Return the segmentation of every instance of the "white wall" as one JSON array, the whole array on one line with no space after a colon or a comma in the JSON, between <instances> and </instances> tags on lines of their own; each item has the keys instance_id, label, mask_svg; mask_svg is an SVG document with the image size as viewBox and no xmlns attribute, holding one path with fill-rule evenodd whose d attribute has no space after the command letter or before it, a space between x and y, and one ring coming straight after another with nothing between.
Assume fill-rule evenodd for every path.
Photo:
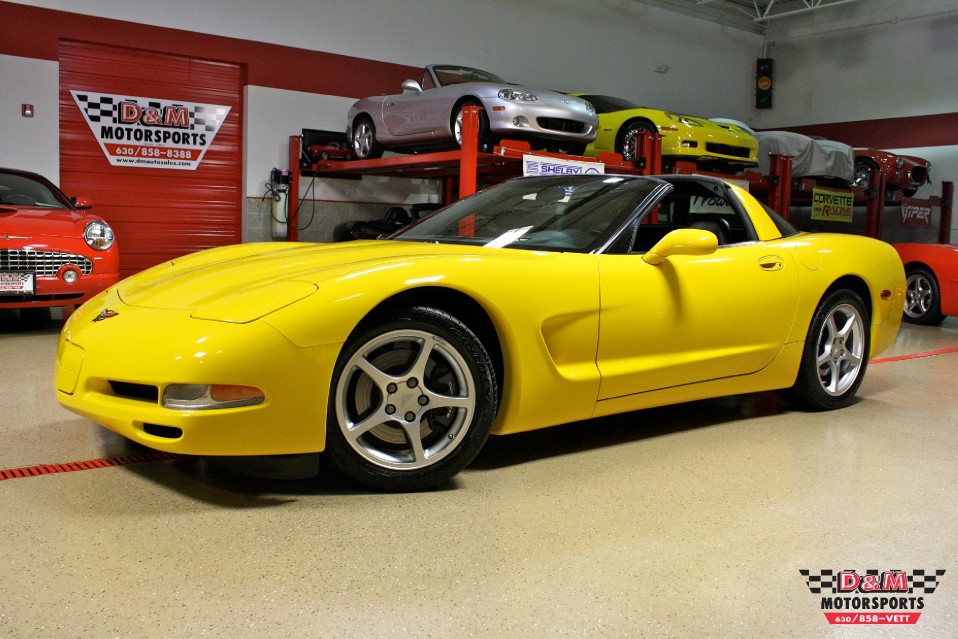
<instances>
[{"instance_id":1,"label":"white wall","mask_svg":"<svg viewBox=\"0 0 958 639\"><path fill-rule=\"evenodd\" d=\"M59 68L56 62L0 55L0 122L0 166L34 171L43 175L55 183L59 183ZM34 104L35 114L32 118L21 117L21 104Z\"/></svg>"},{"instance_id":2,"label":"white wall","mask_svg":"<svg viewBox=\"0 0 958 639\"><path fill-rule=\"evenodd\" d=\"M492 71L511 81L565 91L600 92L628 98L645 105L700 115L750 119L754 60L761 47L762 37L629 0L356 0L204 0L201 11L193 0L167 0L162 3L145 3L122 0L32 0L22 4L410 65L446 62L463 63ZM345 129L345 114L351 99L250 87L247 114L246 190L249 197L261 196L261 186L272 166L286 167L288 136L305 128ZM653 71L656 63L669 66L666 74ZM0 126L7 128L10 116L0 113ZM56 74L46 90L56 90Z\"/></svg>"},{"instance_id":3,"label":"white wall","mask_svg":"<svg viewBox=\"0 0 958 639\"><path fill-rule=\"evenodd\" d=\"M800 20L772 21L767 33L769 57L775 60L774 108L761 112L760 126L767 129L803 125L958 112L958 3L954 0L860 0L854 3L821 9Z\"/></svg>"}]
</instances>

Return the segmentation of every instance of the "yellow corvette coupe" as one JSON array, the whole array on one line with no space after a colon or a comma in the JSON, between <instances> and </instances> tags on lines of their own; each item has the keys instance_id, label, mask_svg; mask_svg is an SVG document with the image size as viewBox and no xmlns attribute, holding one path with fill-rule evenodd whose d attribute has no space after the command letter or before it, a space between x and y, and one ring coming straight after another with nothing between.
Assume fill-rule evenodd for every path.
<instances>
[{"instance_id":1,"label":"yellow corvette coupe","mask_svg":"<svg viewBox=\"0 0 958 639\"><path fill-rule=\"evenodd\" d=\"M868 360L895 341L903 311L906 276L892 246L861 236L800 233L736 185L708 177L579 175L515 178L452 204L388 239L335 244L266 243L217 248L175 259L128 278L91 300L68 318L58 344L55 385L60 404L149 448L203 456L275 455L324 451L330 463L358 482L383 490L420 490L448 480L472 461L490 433L500 435L689 400L778 389L799 406L820 411L848 406L863 380Z\"/></svg>"},{"instance_id":2,"label":"yellow corvette coupe","mask_svg":"<svg viewBox=\"0 0 958 639\"><path fill-rule=\"evenodd\" d=\"M627 162L635 161L639 156L636 136L641 133L657 133L662 136L661 153L666 167L678 160L695 161L701 170L729 173L734 173L743 168L758 165L758 141L750 132L734 124L725 123L639 106L620 98L590 94L573 94L588 101L594 106L599 118L598 134L594 142L586 148L585 156L597 156L600 151L620 153Z\"/></svg>"}]
</instances>

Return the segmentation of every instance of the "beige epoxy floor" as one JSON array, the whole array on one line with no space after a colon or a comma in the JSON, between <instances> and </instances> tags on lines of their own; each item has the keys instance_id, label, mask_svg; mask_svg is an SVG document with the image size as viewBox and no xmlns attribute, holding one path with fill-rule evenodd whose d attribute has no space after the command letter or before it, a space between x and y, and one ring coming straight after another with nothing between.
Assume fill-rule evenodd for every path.
<instances>
[{"instance_id":1,"label":"beige epoxy floor","mask_svg":"<svg viewBox=\"0 0 958 639\"><path fill-rule=\"evenodd\" d=\"M0 637L257 637L957 637L958 633L958 397L955 386L958 352L872 364L855 406L832 413L794 413L769 394L700 402L587 422L491 441L471 468L442 490L410 495L369 494L320 467L318 477L302 478L311 464L214 464L190 458L0 481ZM0 470L144 453L108 431L59 408L52 395L52 369L58 321L27 322L0 312ZM928 595L917 626L829 626L799 572L803 569L948 569L936 593ZM940 328L905 327L889 357L958 347L958 320L950 318Z\"/></svg>"}]
</instances>

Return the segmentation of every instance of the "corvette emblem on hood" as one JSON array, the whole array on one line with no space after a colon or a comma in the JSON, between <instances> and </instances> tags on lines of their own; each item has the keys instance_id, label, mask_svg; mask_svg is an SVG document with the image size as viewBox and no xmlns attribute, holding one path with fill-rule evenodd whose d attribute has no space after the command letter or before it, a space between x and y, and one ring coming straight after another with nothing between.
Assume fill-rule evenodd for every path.
<instances>
[{"instance_id":1,"label":"corvette emblem on hood","mask_svg":"<svg viewBox=\"0 0 958 639\"><path fill-rule=\"evenodd\" d=\"M93 319L93 322L98 322L110 318L117 316L119 313L116 311L109 309L105 309Z\"/></svg>"}]
</instances>

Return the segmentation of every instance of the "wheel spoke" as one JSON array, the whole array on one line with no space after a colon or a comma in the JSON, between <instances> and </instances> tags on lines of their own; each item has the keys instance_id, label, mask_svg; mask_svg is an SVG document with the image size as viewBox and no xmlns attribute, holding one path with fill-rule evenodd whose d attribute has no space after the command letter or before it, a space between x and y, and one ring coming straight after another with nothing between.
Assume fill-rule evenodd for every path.
<instances>
[{"instance_id":1,"label":"wheel spoke","mask_svg":"<svg viewBox=\"0 0 958 639\"><path fill-rule=\"evenodd\" d=\"M355 442L366 433L377 426L392 420L391 416L384 411L384 403L381 402L380 406L371 414L364 419L357 422L346 421L346 435L351 441Z\"/></svg>"},{"instance_id":2,"label":"wheel spoke","mask_svg":"<svg viewBox=\"0 0 958 639\"><path fill-rule=\"evenodd\" d=\"M471 395L463 396L452 396L436 393L428 389L424 389L424 393L429 399L429 409L442 409L446 408L461 409L471 412L475 409L475 399Z\"/></svg>"},{"instance_id":3,"label":"wheel spoke","mask_svg":"<svg viewBox=\"0 0 958 639\"><path fill-rule=\"evenodd\" d=\"M411 464L418 465L426 462L427 454L423 444L419 420L416 421L408 423L402 423L401 425L406 435L407 440L411 448L412 459Z\"/></svg>"},{"instance_id":4,"label":"wheel spoke","mask_svg":"<svg viewBox=\"0 0 958 639\"><path fill-rule=\"evenodd\" d=\"M358 368L373 381L378 389L384 394L387 386L390 382L397 383L401 381L402 377L395 377L386 373L378 368L364 357L360 357L355 363L356 367Z\"/></svg>"}]
</instances>

